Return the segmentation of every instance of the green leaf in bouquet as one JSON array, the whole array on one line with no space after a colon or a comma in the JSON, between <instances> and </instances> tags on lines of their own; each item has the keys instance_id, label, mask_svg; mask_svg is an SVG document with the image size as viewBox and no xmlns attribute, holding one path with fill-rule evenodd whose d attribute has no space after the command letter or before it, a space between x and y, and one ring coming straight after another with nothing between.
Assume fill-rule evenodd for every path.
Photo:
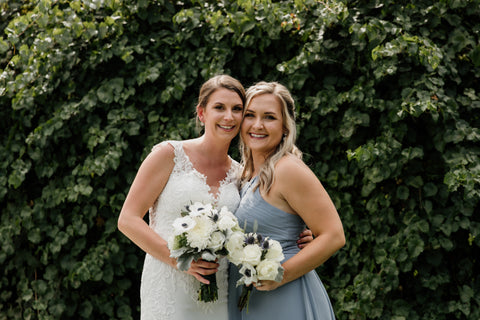
<instances>
[{"instance_id":1,"label":"green leaf in bouquet","mask_svg":"<svg viewBox=\"0 0 480 320\"><path fill-rule=\"evenodd\" d=\"M177 261L177 266L179 270L183 271L187 271L190 267L191 264L194 259L194 256L192 255L188 255L190 256L183 256L178 258Z\"/></svg>"}]
</instances>

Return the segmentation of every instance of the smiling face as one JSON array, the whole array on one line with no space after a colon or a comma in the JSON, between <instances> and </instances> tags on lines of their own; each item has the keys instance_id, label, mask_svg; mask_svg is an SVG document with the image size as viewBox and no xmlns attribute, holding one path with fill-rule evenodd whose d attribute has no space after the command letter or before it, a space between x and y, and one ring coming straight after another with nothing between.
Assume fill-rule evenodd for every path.
<instances>
[{"instance_id":1,"label":"smiling face","mask_svg":"<svg viewBox=\"0 0 480 320\"><path fill-rule=\"evenodd\" d=\"M262 94L252 98L246 110L241 128L241 136L243 141L253 153L265 154L265 157L275 150L282 140L283 134L285 131L283 123L282 109L282 105L278 98L272 94Z\"/></svg>"},{"instance_id":2,"label":"smiling face","mask_svg":"<svg viewBox=\"0 0 480 320\"><path fill-rule=\"evenodd\" d=\"M219 88L211 94L205 107L198 106L197 109L198 116L200 120L205 126L205 134L214 136L222 140L226 139L230 141L236 136L239 131L243 115L243 107L242 100L236 92L225 88Z\"/></svg>"}]
</instances>

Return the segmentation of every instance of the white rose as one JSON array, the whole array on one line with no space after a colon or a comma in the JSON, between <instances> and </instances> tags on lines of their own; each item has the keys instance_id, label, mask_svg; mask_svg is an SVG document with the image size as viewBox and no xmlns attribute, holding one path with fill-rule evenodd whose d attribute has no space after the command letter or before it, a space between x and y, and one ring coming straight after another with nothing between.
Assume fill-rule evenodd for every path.
<instances>
[{"instance_id":1,"label":"white rose","mask_svg":"<svg viewBox=\"0 0 480 320\"><path fill-rule=\"evenodd\" d=\"M209 248L214 252L221 249L224 246L225 240L226 239L224 234L223 233L219 231L216 231L211 234L209 242L208 247Z\"/></svg>"},{"instance_id":2,"label":"white rose","mask_svg":"<svg viewBox=\"0 0 480 320\"><path fill-rule=\"evenodd\" d=\"M282 248L279 242L274 240L268 239L268 246L268 250L265 256L265 259L281 262L284 258L284 254L283 256Z\"/></svg>"},{"instance_id":3,"label":"white rose","mask_svg":"<svg viewBox=\"0 0 480 320\"><path fill-rule=\"evenodd\" d=\"M238 232L233 232L228 238L226 245L227 249L233 251L238 249L243 250L244 240L245 238L243 232L237 231Z\"/></svg>"},{"instance_id":4,"label":"white rose","mask_svg":"<svg viewBox=\"0 0 480 320\"><path fill-rule=\"evenodd\" d=\"M232 233L228 239L225 246L226 246L228 253L228 258L233 264L238 265L243 259L244 234L241 232L236 232Z\"/></svg>"},{"instance_id":5,"label":"white rose","mask_svg":"<svg viewBox=\"0 0 480 320\"><path fill-rule=\"evenodd\" d=\"M232 218L232 219L236 219L235 215L230 211L229 210L226 206L223 206L220 210L219 214L223 216L228 216Z\"/></svg>"},{"instance_id":6,"label":"white rose","mask_svg":"<svg viewBox=\"0 0 480 320\"><path fill-rule=\"evenodd\" d=\"M246 245L243 249L243 261L254 266L256 266L260 261L262 253L262 250L258 245L254 244L248 244L250 245Z\"/></svg>"},{"instance_id":7,"label":"white rose","mask_svg":"<svg viewBox=\"0 0 480 320\"><path fill-rule=\"evenodd\" d=\"M204 249L208 246L212 232L215 230L215 226L212 220L205 216L198 216L194 218L196 225L192 229L188 231L187 235L187 239L189 243L192 247L197 248L199 252Z\"/></svg>"},{"instance_id":8,"label":"white rose","mask_svg":"<svg viewBox=\"0 0 480 320\"><path fill-rule=\"evenodd\" d=\"M257 272L258 279L261 280L270 280L274 281L277 277L279 270L280 265L278 262L270 260L264 260L260 262L256 268Z\"/></svg>"},{"instance_id":9,"label":"white rose","mask_svg":"<svg viewBox=\"0 0 480 320\"><path fill-rule=\"evenodd\" d=\"M173 223L174 235L179 235L190 230L194 227L195 227L196 223L191 217L187 216L184 217L175 219Z\"/></svg>"},{"instance_id":10,"label":"white rose","mask_svg":"<svg viewBox=\"0 0 480 320\"><path fill-rule=\"evenodd\" d=\"M217 223L218 224L218 228L223 231L228 230L234 229L238 224L236 217L233 217L229 215L220 215L220 217Z\"/></svg>"},{"instance_id":11,"label":"white rose","mask_svg":"<svg viewBox=\"0 0 480 320\"><path fill-rule=\"evenodd\" d=\"M244 259L243 250L239 249L241 250L233 251L229 251L227 258L229 261L230 262L235 265L238 265L242 263Z\"/></svg>"}]
</instances>

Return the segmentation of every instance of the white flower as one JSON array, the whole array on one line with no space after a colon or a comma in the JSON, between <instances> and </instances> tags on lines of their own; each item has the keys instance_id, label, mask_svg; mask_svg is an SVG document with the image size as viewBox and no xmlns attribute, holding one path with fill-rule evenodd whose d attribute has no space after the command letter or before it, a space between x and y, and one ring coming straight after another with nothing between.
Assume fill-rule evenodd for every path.
<instances>
[{"instance_id":1,"label":"white flower","mask_svg":"<svg viewBox=\"0 0 480 320\"><path fill-rule=\"evenodd\" d=\"M220 214L220 217L217 223L218 224L218 228L223 231L234 229L238 224L238 221L236 217L228 215L224 215Z\"/></svg>"},{"instance_id":2,"label":"white flower","mask_svg":"<svg viewBox=\"0 0 480 320\"><path fill-rule=\"evenodd\" d=\"M232 263L236 265L240 264L243 259L244 234L242 232L236 231L231 234L228 239L225 246L228 252L228 258Z\"/></svg>"},{"instance_id":3,"label":"white flower","mask_svg":"<svg viewBox=\"0 0 480 320\"><path fill-rule=\"evenodd\" d=\"M215 252L218 250L222 249L226 239L224 234L223 233L219 231L216 231L211 234L208 245L208 248Z\"/></svg>"},{"instance_id":4,"label":"white flower","mask_svg":"<svg viewBox=\"0 0 480 320\"><path fill-rule=\"evenodd\" d=\"M238 265L242 263L243 261L244 256L243 255L243 250L238 250L229 252L228 258L229 262L233 263L234 265Z\"/></svg>"},{"instance_id":5,"label":"white flower","mask_svg":"<svg viewBox=\"0 0 480 320\"><path fill-rule=\"evenodd\" d=\"M240 270L239 271L243 276L238 280L236 285L244 284L248 286L249 285L253 282L257 282L258 278L257 277L257 273L255 269L251 264L250 266L247 262L247 264L243 264Z\"/></svg>"},{"instance_id":6,"label":"white flower","mask_svg":"<svg viewBox=\"0 0 480 320\"><path fill-rule=\"evenodd\" d=\"M279 242L275 240L267 239L268 243L268 250L265 256L265 259L281 262L284 259L284 255L282 251L282 248Z\"/></svg>"},{"instance_id":7,"label":"white flower","mask_svg":"<svg viewBox=\"0 0 480 320\"><path fill-rule=\"evenodd\" d=\"M187 206L187 210L189 211L189 215L192 217L196 217L201 215L208 214L213 208L211 204L204 204L200 202L196 202L191 205Z\"/></svg>"},{"instance_id":8,"label":"white flower","mask_svg":"<svg viewBox=\"0 0 480 320\"><path fill-rule=\"evenodd\" d=\"M227 251L243 250L244 242L244 238L245 240L244 234L240 231L236 231L231 234L228 239L226 245Z\"/></svg>"},{"instance_id":9,"label":"white flower","mask_svg":"<svg viewBox=\"0 0 480 320\"><path fill-rule=\"evenodd\" d=\"M184 217L175 219L173 223L174 233L175 235L179 235L190 230L195 227L196 223L191 217L187 216Z\"/></svg>"},{"instance_id":10,"label":"white flower","mask_svg":"<svg viewBox=\"0 0 480 320\"><path fill-rule=\"evenodd\" d=\"M260 262L256 268L257 274L259 280L270 280L275 281L275 278L276 280L280 265L278 262L270 260L264 260Z\"/></svg>"},{"instance_id":11,"label":"white flower","mask_svg":"<svg viewBox=\"0 0 480 320\"><path fill-rule=\"evenodd\" d=\"M187 235L187 239L191 247L196 248L200 251L204 249L208 246L211 233L215 230L215 226L212 220L205 216L195 216L194 220L196 224L192 229L188 231Z\"/></svg>"},{"instance_id":12,"label":"white flower","mask_svg":"<svg viewBox=\"0 0 480 320\"><path fill-rule=\"evenodd\" d=\"M243 249L243 261L254 266L255 266L260 262L262 253L262 249L256 244L247 244Z\"/></svg>"},{"instance_id":13,"label":"white flower","mask_svg":"<svg viewBox=\"0 0 480 320\"><path fill-rule=\"evenodd\" d=\"M223 206L220 210L219 214L222 216L228 216L235 220L237 220L236 216L230 211L229 210L226 206Z\"/></svg>"}]
</instances>

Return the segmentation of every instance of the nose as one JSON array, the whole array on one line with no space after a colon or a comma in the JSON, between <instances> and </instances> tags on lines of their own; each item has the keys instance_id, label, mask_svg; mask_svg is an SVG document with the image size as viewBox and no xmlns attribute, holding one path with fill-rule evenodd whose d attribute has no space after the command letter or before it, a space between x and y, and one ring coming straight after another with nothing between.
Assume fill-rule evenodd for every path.
<instances>
[{"instance_id":1,"label":"nose","mask_svg":"<svg viewBox=\"0 0 480 320\"><path fill-rule=\"evenodd\" d=\"M232 120L233 118L233 114L232 110L226 110L226 111L224 115L224 119L227 120Z\"/></svg>"},{"instance_id":2,"label":"nose","mask_svg":"<svg viewBox=\"0 0 480 320\"><path fill-rule=\"evenodd\" d=\"M260 117L256 117L253 123L252 127L255 129L261 129L263 127L263 123Z\"/></svg>"}]
</instances>

